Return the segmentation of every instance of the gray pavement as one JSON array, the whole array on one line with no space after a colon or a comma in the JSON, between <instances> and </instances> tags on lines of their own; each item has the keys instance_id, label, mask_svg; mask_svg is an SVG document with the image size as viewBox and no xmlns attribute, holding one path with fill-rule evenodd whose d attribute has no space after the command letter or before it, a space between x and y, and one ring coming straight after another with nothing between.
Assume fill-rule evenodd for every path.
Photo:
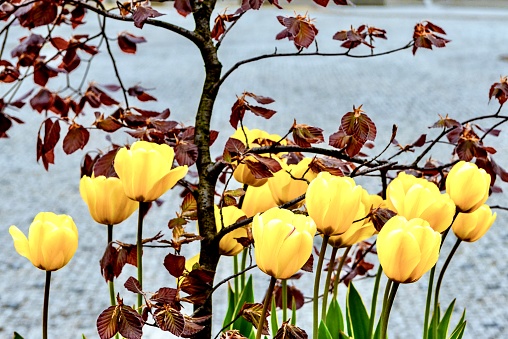
<instances>
[{"instance_id":1,"label":"gray pavement","mask_svg":"<svg viewBox=\"0 0 508 339\"><path fill-rule=\"evenodd\" d=\"M226 81L219 94L213 118L213 128L222 132L213 149L215 156L221 153L220 146L233 131L228 122L230 110L237 94L246 91L273 97L276 101L272 106L279 112L270 121L248 115L245 126L262 128L283 135L296 117L299 122L322 127L328 135L337 130L339 117L360 103L378 126L377 150L387 144L392 123L399 124L398 141L411 144L422 132L434 136L436 131L426 129L437 120L437 114L448 114L459 120L496 111L496 103L488 104L488 89L502 75L508 75L508 63L502 59L508 52L507 22L508 10L500 9L397 7L335 8L327 12L313 6L308 9L319 30L320 52L340 50L339 44L330 38L338 30L365 24L387 29L388 41L377 41L379 51L401 46L410 40L415 22L426 19L444 28L452 41L445 49L430 51L419 50L414 58L409 50L380 58L362 59L312 57L278 58L243 66ZM9 338L16 330L28 339L39 338L44 274L15 253L7 229L13 223L25 231L38 211L51 211L73 215L80 232L80 247L68 266L53 274L50 309L50 338L98 338L95 328L96 317L108 304L107 287L101 277L98 263L106 242L106 228L94 223L79 195L79 165L83 152L66 157L61 150L56 153L56 163L47 174L41 165L35 162L35 135L44 117L24 108L18 115L26 124L13 127L9 139L0 140L0 189L3 198L0 207L0 242L3 246L0 262L0 305L2 309L0 338ZM504 338L508 335L507 250L506 214L498 211L498 219L490 232L477 243L462 245L445 278L442 290L442 302L447 305L453 297L457 298L455 321L466 307L468 324L464 338ZM140 32L130 24L110 22L108 30L112 36L123 30L144 35L149 43L139 46L138 56L123 55L118 62L126 84L157 88L152 92L160 100L150 105L151 109L171 108L173 119L192 125L203 77L203 68L195 48L179 37L147 26ZM282 11L267 8L244 16L224 42L220 53L225 70L242 58L278 51L294 51L291 42L273 40L282 28L274 16L306 11L302 5ZM420 282L399 288L390 324L390 338L420 338L426 286L425 276ZM148 250L144 258L146 288L154 290L164 284L173 285L173 280L162 267L163 250ZM164 195L166 203L148 214L144 235L151 235L166 227L167 220L175 215L172 194ZM107 56L98 56L89 78L100 83L111 83L114 78ZM115 228L115 238L127 242L135 242L135 217ZM168 4L158 9L167 16L161 18L187 26L192 26L192 19L180 18ZM508 168L503 132L498 139L486 138L498 149L497 162ZM216 332L224 314L222 289L216 299ZM310 332L310 311L306 307L299 315L300 325ZM256 297L260 301L268 280L258 273ZM490 197L491 204L508 205L505 193ZM103 135L96 134L90 148L107 145ZM219 276L226 276L231 263L227 257L220 265ZM146 327L146 339L169 337ZM374 281L363 281L357 283L361 291L368 292ZM130 266L121 274L120 283L136 273ZM433 155L449 157L451 150L445 145ZM118 288L127 303L134 303L134 296ZM114 136L117 143L130 141L123 132ZM375 192L379 186L366 180L361 184ZM303 289L310 285L308 279L295 283ZM443 253L451 249L447 241ZM94 120L91 110L86 119ZM367 49L359 49L357 53L367 53ZM185 253L197 251L191 247Z\"/></svg>"}]
</instances>

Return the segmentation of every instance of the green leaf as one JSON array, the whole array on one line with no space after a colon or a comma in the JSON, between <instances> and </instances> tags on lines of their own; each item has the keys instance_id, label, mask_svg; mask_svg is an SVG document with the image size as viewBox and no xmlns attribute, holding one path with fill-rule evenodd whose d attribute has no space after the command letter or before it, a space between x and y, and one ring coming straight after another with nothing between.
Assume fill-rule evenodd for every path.
<instances>
[{"instance_id":1,"label":"green leaf","mask_svg":"<svg viewBox=\"0 0 508 339\"><path fill-rule=\"evenodd\" d=\"M333 299L330 304L326 316L326 325L333 339L340 339L340 332L344 330L344 324L343 315L339 304L336 299Z\"/></svg>"},{"instance_id":2,"label":"green leaf","mask_svg":"<svg viewBox=\"0 0 508 339\"><path fill-rule=\"evenodd\" d=\"M448 330L449 325L453 310L455 303L455 298L450 304L445 312L445 313L443 317L440 321L438 327L438 338L446 339L447 338Z\"/></svg>"},{"instance_id":3,"label":"green leaf","mask_svg":"<svg viewBox=\"0 0 508 339\"><path fill-rule=\"evenodd\" d=\"M321 320L320 324L318 328L318 338L321 339L333 339L325 323Z\"/></svg>"},{"instance_id":4,"label":"green leaf","mask_svg":"<svg viewBox=\"0 0 508 339\"><path fill-rule=\"evenodd\" d=\"M360 295L352 283L350 283L349 286L346 301L347 309L347 313L349 316L349 321L351 326L351 330L349 333L350 337L351 335L355 338L368 338L369 316L366 309L362 299Z\"/></svg>"},{"instance_id":5,"label":"green leaf","mask_svg":"<svg viewBox=\"0 0 508 339\"><path fill-rule=\"evenodd\" d=\"M24 339L19 333L15 332L14 331L13 338L14 339Z\"/></svg>"},{"instance_id":6,"label":"green leaf","mask_svg":"<svg viewBox=\"0 0 508 339\"><path fill-rule=\"evenodd\" d=\"M245 287L238 298L237 304L235 305L234 316L238 314L245 303L254 303L254 292L253 288L252 275L250 275L247 282ZM233 329L239 330L243 335L248 334L252 331L253 325L249 322L242 318L240 318L235 321L233 325Z\"/></svg>"},{"instance_id":7,"label":"green leaf","mask_svg":"<svg viewBox=\"0 0 508 339\"><path fill-rule=\"evenodd\" d=\"M376 339L381 339L381 321L379 321L376 327L376 328L373 338Z\"/></svg>"},{"instance_id":8,"label":"green leaf","mask_svg":"<svg viewBox=\"0 0 508 339\"><path fill-rule=\"evenodd\" d=\"M450 339L461 339L463 336L467 322L465 321L461 323L460 323L452 333L452 334L450 337Z\"/></svg>"},{"instance_id":9,"label":"green leaf","mask_svg":"<svg viewBox=\"0 0 508 339\"><path fill-rule=\"evenodd\" d=\"M277 313L275 299L276 298L272 298L271 309L271 316L270 314L271 320L271 325L272 337L275 337L279 327L278 324Z\"/></svg>"},{"instance_id":10,"label":"green leaf","mask_svg":"<svg viewBox=\"0 0 508 339\"><path fill-rule=\"evenodd\" d=\"M235 293L232 289L231 285L229 283L228 285L228 307L227 312L224 319L222 327L224 328L225 327L232 321L235 309L235 302L234 304L235 297Z\"/></svg>"}]
</instances>

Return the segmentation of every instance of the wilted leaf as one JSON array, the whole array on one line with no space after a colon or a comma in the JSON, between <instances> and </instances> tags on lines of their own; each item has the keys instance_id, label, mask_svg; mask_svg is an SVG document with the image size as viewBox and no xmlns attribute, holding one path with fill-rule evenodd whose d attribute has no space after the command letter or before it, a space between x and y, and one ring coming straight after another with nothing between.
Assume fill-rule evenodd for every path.
<instances>
[{"instance_id":1,"label":"wilted leaf","mask_svg":"<svg viewBox=\"0 0 508 339\"><path fill-rule=\"evenodd\" d=\"M254 327L258 328L261 322L261 315L263 307L263 304L259 303L245 303L239 312L239 315L246 320L254 325ZM263 319L263 326L262 335L269 335L269 330L268 321L265 319ZM264 316L268 317L270 315L270 311L267 310L267 314Z\"/></svg>"},{"instance_id":2,"label":"wilted leaf","mask_svg":"<svg viewBox=\"0 0 508 339\"><path fill-rule=\"evenodd\" d=\"M296 326L290 324L290 320L283 322L282 326L279 328L274 339L307 339L308 337L307 333L302 329Z\"/></svg>"}]
</instances>

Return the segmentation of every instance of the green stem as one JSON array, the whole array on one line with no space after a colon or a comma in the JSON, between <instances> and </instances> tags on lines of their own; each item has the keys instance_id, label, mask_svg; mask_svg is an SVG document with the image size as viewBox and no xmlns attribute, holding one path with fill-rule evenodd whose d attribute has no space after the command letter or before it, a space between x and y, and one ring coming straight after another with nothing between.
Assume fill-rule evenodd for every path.
<instances>
[{"instance_id":1,"label":"green stem","mask_svg":"<svg viewBox=\"0 0 508 339\"><path fill-rule=\"evenodd\" d=\"M328 235L323 235L322 244L320 252L316 271L315 276L314 288L313 301L313 338L318 338L318 322L319 316L318 312L319 308L319 290L322 267L323 262L329 237Z\"/></svg>"},{"instance_id":2,"label":"green stem","mask_svg":"<svg viewBox=\"0 0 508 339\"><path fill-rule=\"evenodd\" d=\"M109 287L110 301L111 305L114 306L116 305L115 290L114 284L113 280L112 280L108 282ZM113 240L113 225L107 225L108 229L108 247Z\"/></svg>"},{"instance_id":3,"label":"green stem","mask_svg":"<svg viewBox=\"0 0 508 339\"><path fill-rule=\"evenodd\" d=\"M143 221L145 213L148 209L149 203L145 202L139 202L138 220L137 239L136 246L137 244L137 279L139 283L141 289L143 288L143 284L142 275L143 271L142 264L142 239ZM143 294L138 294L137 299L137 303L139 314L143 313L141 307L143 303Z\"/></svg>"},{"instance_id":4,"label":"green stem","mask_svg":"<svg viewBox=\"0 0 508 339\"><path fill-rule=\"evenodd\" d=\"M245 270L246 266L247 254L248 249L246 247L242 252L242 256L241 267L240 267L242 272L244 272L243 275L242 273L240 277L241 281L240 284L242 288L242 291L245 287L246 283L245 278Z\"/></svg>"},{"instance_id":5,"label":"green stem","mask_svg":"<svg viewBox=\"0 0 508 339\"><path fill-rule=\"evenodd\" d=\"M398 282L395 282L389 279L386 286L383 303L383 311L381 317L381 334L380 339L387 339L387 331L389 319L390 312L392 307L399 284Z\"/></svg>"},{"instance_id":6,"label":"green stem","mask_svg":"<svg viewBox=\"0 0 508 339\"><path fill-rule=\"evenodd\" d=\"M238 274L239 270L238 263L238 257L236 254L233 258L234 262L234 288L235 288L234 292L235 306L238 299L240 293L239 286L239 281Z\"/></svg>"},{"instance_id":7,"label":"green stem","mask_svg":"<svg viewBox=\"0 0 508 339\"><path fill-rule=\"evenodd\" d=\"M324 320L326 319L327 306L327 302L329 291L330 293L330 288L331 276L334 270L335 259L337 254L338 248L334 247L332 249L331 257L329 263L328 270L325 282L325 286L324 291L322 305L322 315L321 319Z\"/></svg>"},{"instance_id":8,"label":"green stem","mask_svg":"<svg viewBox=\"0 0 508 339\"><path fill-rule=\"evenodd\" d=\"M285 322L287 319L287 310L288 306L287 297L287 281L288 280L284 279L281 281L282 287L282 322Z\"/></svg>"},{"instance_id":9,"label":"green stem","mask_svg":"<svg viewBox=\"0 0 508 339\"><path fill-rule=\"evenodd\" d=\"M439 306L439 295L442 282L445 273L448 266L451 261L452 258L456 252L462 241L461 239L457 239L441 270L436 285L434 300L434 311L435 313ZM437 327L439 326L434 326L434 338L437 338ZM440 321L436 317L435 322Z\"/></svg>"},{"instance_id":10,"label":"green stem","mask_svg":"<svg viewBox=\"0 0 508 339\"><path fill-rule=\"evenodd\" d=\"M267 291L266 296L263 307L260 320L257 328L256 339L260 339L263 331L263 328L268 308L271 303L271 301L273 297L273 292L277 279L273 277L271 277L270 283Z\"/></svg>"},{"instance_id":11,"label":"green stem","mask_svg":"<svg viewBox=\"0 0 508 339\"><path fill-rule=\"evenodd\" d=\"M43 314L42 325L42 337L43 339L47 339L48 337L47 333L48 327L47 325L48 321L49 296L50 288L51 275L51 271L46 271L45 291L44 292Z\"/></svg>"},{"instance_id":12,"label":"green stem","mask_svg":"<svg viewBox=\"0 0 508 339\"><path fill-rule=\"evenodd\" d=\"M368 336L366 338L371 339L374 333L374 327L376 312L377 304L377 300L379 289L380 282L382 274L382 268L380 264L376 275L375 284L373 289L372 300L370 316L369 323Z\"/></svg>"},{"instance_id":13,"label":"green stem","mask_svg":"<svg viewBox=\"0 0 508 339\"><path fill-rule=\"evenodd\" d=\"M433 283L436 269L436 265L434 265L430 272L428 287L426 302L425 315L423 327L424 327L423 338L423 339L427 339L428 336L429 324L430 308L432 296L433 287Z\"/></svg>"},{"instance_id":14,"label":"green stem","mask_svg":"<svg viewBox=\"0 0 508 339\"><path fill-rule=\"evenodd\" d=\"M340 274L343 266L348 256L348 254L352 247L350 246L348 247L347 247L340 260L336 275L334 281L333 291L334 295L334 299L337 299L338 293L338 285L340 281Z\"/></svg>"}]
</instances>

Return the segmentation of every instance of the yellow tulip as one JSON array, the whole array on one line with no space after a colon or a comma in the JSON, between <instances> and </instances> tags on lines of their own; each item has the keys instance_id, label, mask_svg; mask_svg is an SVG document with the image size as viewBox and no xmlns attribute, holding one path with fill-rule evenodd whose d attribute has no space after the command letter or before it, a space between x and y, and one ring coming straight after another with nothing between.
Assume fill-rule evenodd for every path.
<instances>
[{"instance_id":1,"label":"yellow tulip","mask_svg":"<svg viewBox=\"0 0 508 339\"><path fill-rule=\"evenodd\" d=\"M459 213L452 226L452 228L456 236L460 239L467 242L474 242L483 236L490 228L496 219L498 214L492 213L490 208L488 205L484 204L475 211L470 213Z\"/></svg>"},{"instance_id":2,"label":"yellow tulip","mask_svg":"<svg viewBox=\"0 0 508 339\"><path fill-rule=\"evenodd\" d=\"M156 200L163 194L170 189L181 179L186 175L188 170L187 166L181 166L171 169L174 157L174 149L165 144L160 145L144 141L137 141L128 149L124 147L120 149L116 155L114 163L114 167L123 185L125 193L130 199L142 202L148 202Z\"/></svg>"},{"instance_id":3,"label":"yellow tulip","mask_svg":"<svg viewBox=\"0 0 508 339\"><path fill-rule=\"evenodd\" d=\"M42 212L37 214L30 226L28 238L15 226L10 226L9 231L13 239L16 251L22 256L27 258L36 267L42 270L49 271L55 271L65 266L72 258L78 246L78 230L72 218L67 215L57 215L51 212Z\"/></svg>"},{"instance_id":4,"label":"yellow tulip","mask_svg":"<svg viewBox=\"0 0 508 339\"><path fill-rule=\"evenodd\" d=\"M246 191L241 209L247 217L251 217L258 213L262 213L271 208L277 206L276 202L274 201L268 184L265 184L259 187L249 186Z\"/></svg>"},{"instance_id":5,"label":"yellow tulip","mask_svg":"<svg viewBox=\"0 0 508 339\"><path fill-rule=\"evenodd\" d=\"M328 242L331 246L339 248L348 247L372 237L376 232L374 225L369 218L365 218L370 212L370 208L378 208L384 203L382 198L377 195L371 195L363 188L361 203L359 206L357 213L353 221L356 220L365 219L357 222L353 222L351 226L347 230L347 231L340 235L330 237Z\"/></svg>"},{"instance_id":6,"label":"yellow tulip","mask_svg":"<svg viewBox=\"0 0 508 339\"><path fill-rule=\"evenodd\" d=\"M220 240L219 247L219 254L229 256L234 256L243 250L244 247L236 240L237 238L246 237L248 236L246 227L242 227L232 231L228 233ZM237 220L245 216L244 212L235 206L227 206L220 209L215 205L215 219L216 223L217 231L219 231L223 228L231 225L237 222Z\"/></svg>"},{"instance_id":7,"label":"yellow tulip","mask_svg":"<svg viewBox=\"0 0 508 339\"><path fill-rule=\"evenodd\" d=\"M259 269L271 276L278 279L288 279L294 274L306 263L309 258L313 248L313 238L316 231L316 226L313 220L309 217L276 207L274 207L262 214L257 214L254 218L252 228L253 236L255 244L255 258Z\"/></svg>"},{"instance_id":8,"label":"yellow tulip","mask_svg":"<svg viewBox=\"0 0 508 339\"><path fill-rule=\"evenodd\" d=\"M276 134L270 134L264 130L256 129L249 129L244 126L243 129L240 126L231 137L232 138L242 141L246 147L250 148L262 146L267 146L266 139L270 142L280 142L281 145L286 145L287 141L284 139L283 141L281 136Z\"/></svg>"},{"instance_id":9,"label":"yellow tulip","mask_svg":"<svg viewBox=\"0 0 508 339\"><path fill-rule=\"evenodd\" d=\"M332 236L343 234L348 230L357 215L361 202L363 191L362 187L355 184L355 181L351 178L334 176L328 172L321 172L310 184L307 190L306 197L306 205L309 216L316 222L317 228L323 235Z\"/></svg>"},{"instance_id":10,"label":"yellow tulip","mask_svg":"<svg viewBox=\"0 0 508 339\"><path fill-rule=\"evenodd\" d=\"M469 213L474 211L484 204L488 198L491 179L490 175L483 169L479 169L476 164L463 161L460 161L452 167L446 179L446 190L457 207L458 211L465 213Z\"/></svg>"},{"instance_id":11,"label":"yellow tulip","mask_svg":"<svg viewBox=\"0 0 508 339\"><path fill-rule=\"evenodd\" d=\"M421 278L424 274L434 266L438 260L441 242L441 237L440 233L433 230L427 221L419 218L408 220L402 216L393 216L383 227L379 233L377 239L377 247L378 257L383 270L388 277L393 280L400 283L409 283L414 282Z\"/></svg>"},{"instance_id":12,"label":"yellow tulip","mask_svg":"<svg viewBox=\"0 0 508 339\"><path fill-rule=\"evenodd\" d=\"M93 177L83 176L80 181L80 193L82 198L88 206L92 218L98 223L106 225L115 225L120 223L129 217L137 208L139 204L129 198L125 195L122 183L117 177L110 177L106 178L105 176Z\"/></svg>"},{"instance_id":13,"label":"yellow tulip","mask_svg":"<svg viewBox=\"0 0 508 339\"><path fill-rule=\"evenodd\" d=\"M421 218L429 222L430 226L436 231L441 233L449 227L453 219L455 212L455 204L447 194L441 194L437 186L429 181L402 172L388 185L387 192L387 197L386 201L388 208L407 219Z\"/></svg>"},{"instance_id":14,"label":"yellow tulip","mask_svg":"<svg viewBox=\"0 0 508 339\"><path fill-rule=\"evenodd\" d=\"M237 164L234 170L233 175L236 180L241 183L246 184L253 187L259 187L267 182L268 178L262 178L260 179L256 178L249 168L245 163L242 162ZM244 159L253 162L258 162L253 156L248 156Z\"/></svg>"},{"instance_id":15,"label":"yellow tulip","mask_svg":"<svg viewBox=\"0 0 508 339\"><path fill-rule=\"evenodd\" d=\"M297 164L288 165L281 161L282 169L274 174L274 176L268 179L268 184L274 201L279 205L286 203L302 195L306 192L308 185L305 180L296 180L303 178L310 182L317 176L317 173L308 168L312 160L311 158L305 158Z\"/></svg>"}]
</instances>

